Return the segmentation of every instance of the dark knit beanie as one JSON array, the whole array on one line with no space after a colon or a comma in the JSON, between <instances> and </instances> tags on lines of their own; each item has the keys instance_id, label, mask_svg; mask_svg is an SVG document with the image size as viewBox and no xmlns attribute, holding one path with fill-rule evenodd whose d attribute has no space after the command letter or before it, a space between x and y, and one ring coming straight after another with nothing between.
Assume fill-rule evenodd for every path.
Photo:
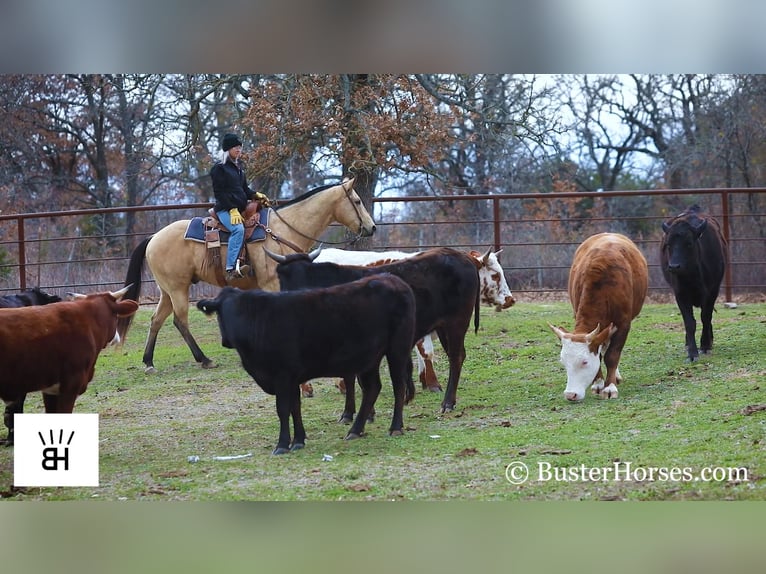
<instances>
[{"instance_id":1,"label":"dark knit beanie","mask_svg":"<svg viewBox=\"0 0 766 574\"><path fill-rule=\"evenodd\" d=\"M228 151L228 150L237 146L241 146L242 142L237 135L232 133L228 133L223 136L222 143L222 147L223 151Z\"/></svg>"}]
</instances>

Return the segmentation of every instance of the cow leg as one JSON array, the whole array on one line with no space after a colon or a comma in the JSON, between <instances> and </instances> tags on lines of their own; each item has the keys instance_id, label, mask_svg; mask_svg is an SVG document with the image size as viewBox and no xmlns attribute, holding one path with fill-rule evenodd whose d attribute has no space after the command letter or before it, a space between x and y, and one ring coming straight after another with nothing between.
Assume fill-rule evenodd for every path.
<instances>
[{"instance_id":1,"label":"cow leg","mask_svg":"<svg viewBox=\"0 0 766 574\"><path fill-rule=\"evenodd\" d=\"M466 354L464 343L462 338L458 337L446 330L438 329L437 331L440 341L448 356L449 362L449 375L447 387L441 405L441 413L453 411L456 403L456 393L458 384Z\"/></svg>"},{"instance_id":2,"label":"cow leg","mask_svg":"<svg viewBox=\"0 0 766 574\"><path fill-rule=\"evenodd\" d=\"M3 443L7 446L12 446L14 443L14 413L22 414L26 395L22 395L20 399L10 402L5 405L4 418L4 423L9 432L6 440L0 442Z\"/></svg>"},{"instance_id":3,"label":"cow leg","mask_svg":"<svg viewBox=\"0 0 766 574\"><path fill-rule=\"evenodd\" d=\"M612 399L618 398L618 391L617 386L623 377L618 377L618 366L622 350L627 339L630 328L628 327L625 331L619 330L612 336L603 358L604 365L606 366L606 379L602 390L598 394L601 398Z\"/></svg>"},{"instance_id":4,"label":"cow leg","mask_svg":"<svg viewBox=\"0 0 766 574\"><path fill-rule=\"evenodd\" d=\"M359 381L362 391L362 398L360 408L348 433L345 438L347 440L355 439L363 436L365 425L369 417L374 411L374 406L381 389L381 382L379 372L379 364L373 369L359 374Z\"/></svg>"},{"instance_id":5,"label":"cow leg","mask_svg":"<svg viewBox=\"0 0 766 574\"><path fill-rule=\"evenodd\" d=\"M339 420L342 424L351 424L353 420L356 409L355 404L355 377L344 377L343 381L345 386L344 409Z\"/></svg>"},{"instance_id":6,"label":"cow leg","mask_svg":"<svg viewBox=\"0 0 766 574\"><path fill-rule=\"evenodd\" d=\"M680 300L676 298L677 304L682 315L685 331L685 340L688 357L688 361L691 362L695 361L699 355L698 348L696 342L696 321L694 317L694 313L692 304Z\"/></svg>"},{"instance_id":7,"label":"cow leg","mask_svg":"<svg viewBox=\"0 0 766 574\"><path fill-rule=\"evenodd\" d=\"M302 419L301 406L301 391L297 388L292 400L292 407L291 414L293 421L293 440L290 447L290 451L300 450L305 447L306 434Z\"/></svg>"},{"instance_id":8,"label":"cow leg","mask_svg":"<svg viewBox=\"0 0 766 574\"><path fill-rule=\"evenodd\" d=\"M295 395L300 395L296 391L298 387L294 389L282 390L276 393L276 408L280 424L280 430L277 444L272 454L277 455L289 453L291 440L290 431L290 417L293 412L293 404Z\"/></svg>"},{"instance_id":9,"label":"cow leg","mask_svg":"<svg viewBox=\"0 0 766 574\"><path fill-rule=\"evenodd\" d=\"M388 433L393 436L403 434L403 407L405 403L412 399L411 394L414 390L414 386L411 379L412 365L411 356L408 351L405 357L401 357L393 356L391 352L387 355L387 359L392 387L394 395L394 406L391 426Z\"/></svg>"},{"instance_id":10,"label":"cow leg","mask_svg":"<svg viewBox=\"0 0 766 574\"><path fill-rule=\"evenodd\" d=\"M441 392L442 388L438 382L433 365L434 351L431 333L416 343L416 347L419 371L419 379L423 388L435 392Z\"/></svg>"},{"instance_id":11,"label":"cow leg","mask_svg":"<svg viewBox=\"0 0 766 574\"><path fill-rule=\"evenodd\" d=\"M702 331L700 343L700 349L701 353L706 354L712 350L713 344L713 340L712 317L714 308L715 298L704 303L701 308L701 313Z\"/></svg>"}]
</instances>

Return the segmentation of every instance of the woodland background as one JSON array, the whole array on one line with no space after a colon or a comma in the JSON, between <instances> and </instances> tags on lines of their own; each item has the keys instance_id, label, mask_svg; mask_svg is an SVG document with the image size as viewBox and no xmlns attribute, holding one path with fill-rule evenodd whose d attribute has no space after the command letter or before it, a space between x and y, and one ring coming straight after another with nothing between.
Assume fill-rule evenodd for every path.
<instances>
[{"instance_id":1,"label":"woodland background","mask_svg":"<svg viewBox=\"0 0 766 574\"><path fill-rule=\"evenodd\" d=\"M218 154L221 135L234 130L244 139L245 163L252 186L276 200L290 198L309 189L354 174L356 187L369 209L373 197L585 192L640 189L749 188L766 187L766 76L710 74L659 75L343 74L334 75L84 74L76 75L7 75L0 77L0 211L2 215L78 209L205 202L213 198L208 172ZM561 239L583 237L583 223L602 217L625 218L625 232L634 237L657 236L658 226L634 216L649 212L671 215L685 207L685 198L597 201L586 198L503 203L503 217L564 221L557 229ZM135 245L135 234L154 232L158 223L129 212L86 216L65 233L103 239L86 244L96 257L125 257ZM489 202L410 203L374 216L385 224L412 217L425 221L482 220L488 216ZM764 194L737 195L738 234L764 239ZM358 248L375 248L381 241L418 246L418 229L389 225L389 236L358 243ZM524 242L552 232L547 226L521 228L510 240ZM14 257L2 240L9 240L10 227L0 225L0 273ZM445 224L443 234L428 237L432 244L453 244L454 229ZM61 258L72 257L72 246L63 241ZM487 243L486 237L474 237L476 244ZM763 241L748 245L763 251Z\"/></svg>"}]
</instances>

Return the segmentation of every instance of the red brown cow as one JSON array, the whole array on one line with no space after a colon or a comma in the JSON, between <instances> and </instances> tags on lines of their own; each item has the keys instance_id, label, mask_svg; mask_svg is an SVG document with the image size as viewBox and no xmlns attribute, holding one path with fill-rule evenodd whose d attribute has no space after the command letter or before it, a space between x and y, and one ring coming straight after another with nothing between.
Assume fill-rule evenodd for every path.
<instances>
[{"instance_id":1,"label":"red brown cow","mask_svg":"<svg viewBox=\"0 0 766 574\"><path fill-rule=\"evenodd\" d=\"M59 302L51 305L0 309L0 398L11 408L6 410L4 421L9 431L8 444L13 444L13 414L22 412L25 394L41 391L46 413L72 413L77 396L84 393L94 374L95 363L101 350L117 338L117 318L130 316L138 310L138 303L130 300L120 301L126 289L113 293L106 292L88 295L74 295L75 300Z\"/></svg>"},{"instance_id":2,"label":"red brown cow","mask_svg":"<svg viewBox=\"0 0 766 574\"><path fill-rule=\"evenodd\" d=\"M474 250L468 251L478 270L480 285L480 298L482 303L489 306L494 306L497 312L515 305L515 300L506 280L503 269L498 257L502 250L495 252L489 249L484 253ZM323 249L314 259L315 263L329 262L345 265L353 265L373 267L387 264L417 255L421 251L413 252L393 250L385 251L358 251L330 248ZM433 391L442 391L433 368L434 350L432 332L416 343L419 377L423 387ZM339 381L337 385L341 392L345 392L345 381ZM310 391L307 387L304 391L304 397Z\"/></svg>"},{"instance_id":3,"label":"red brown cow","mask_svg":"<svg viewBox=\"0 0 766 574\"><path fill-rule=\"evenodd\" d=\"M618 369L619 360L631 326L631 322L640 312L648 290L648 267L643 254L629 238L616 233L601 233L588 238L577 248L570 271L568 289L575 316L574 332L570 333L559 327L549 326L562 342L560 359L567 372L566 400L581 401L591 383L594 394L604 398L618 398L617 384L623 380ZM606 381L602 377L601 356L607 369Z\"/></svg>"}]
</instances>

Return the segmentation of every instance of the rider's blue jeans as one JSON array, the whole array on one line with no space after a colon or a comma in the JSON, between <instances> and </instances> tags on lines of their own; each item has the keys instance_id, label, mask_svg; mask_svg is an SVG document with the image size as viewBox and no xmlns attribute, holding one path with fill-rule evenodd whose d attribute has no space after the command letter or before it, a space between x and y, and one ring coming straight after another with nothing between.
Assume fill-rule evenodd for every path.
<instances>
[{"instance_id":1,"label":"rider's blue jeans","mask_svg":"<svg viewBox=\"0 0 766 574\"><path fill-rule=\"evenodd\" d=\"M231 233L228 243L226 261L226 270L234 269L236 265L236 260L242 246L244 237L244 224L232 225L229 212L227 211L220 211L216 213L220 221Z\"/></svg>"}]
</instances>

